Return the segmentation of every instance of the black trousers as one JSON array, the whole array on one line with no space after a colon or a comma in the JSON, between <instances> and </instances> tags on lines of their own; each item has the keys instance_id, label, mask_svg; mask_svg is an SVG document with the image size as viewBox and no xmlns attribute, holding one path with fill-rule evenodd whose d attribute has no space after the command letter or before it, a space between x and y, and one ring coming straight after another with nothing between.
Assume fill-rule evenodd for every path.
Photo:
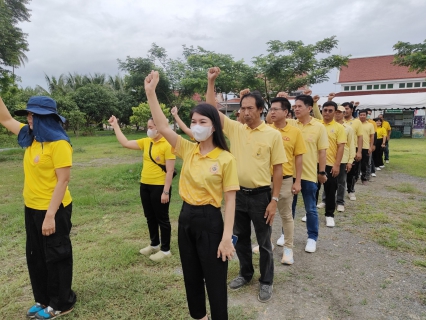
<instances>
[{"instance_id":1,"label":"black trousers","mask_svg":"<svg viewBox=\"0 0 426 320\"><path fill-rule=\"evenodd\" d=\"M170 188L169 202L165 204L161 203L161 196L164 189L164 185L151 185L140 183L140 195L145 217L146 217L151 241L151 246L158 246L160 243L160 236L159 229L161 232L161 251L170 251L171 227L169 216L169 207L172 189Z\"/></svg>"},{"instance_id":2,"label":"black trousers","mask_svg":"<svg viewBox=\"0 0 426 320\"><path fill-rule=\"evenodd\" d=\"M362 149L362 158L360 162L361 178L362 181L366 181L369 180L370 176L370 160L371 160L369 152L368 154L368 149Z\"/></svg>"},{"instance_id":3,"label":"black trousers","mask_svg":"<svg viewBox=\"0 0 426 320\"><path fill-rule=\"evenodd\" d=\"M270 225L266 223L264 216L266 209L271 200L271 191L264 192L254 195L247 195L241 191L237 191L236 196L236 207L234 227L234 234L239 237L236 246L236 251L240 265L240 275L248 281L252 279L254 273L254 269L252 261L251 230L251 222L253 224L259 248L260 257L259 261L260 275L259 282L262 284L273 285L274 265L271 241L271 233L272 229Z\"/></svg>"},{"instance_id":4,"label":"black trousers","mask_svg":"<svg viewBox=\"0 0 426 320\"><path fill-rule=\"evenodd\" d=\"M347 192L350 193L355 193L355 185L358 180L360 171L360 165L361 161L353 161L352 167L350 171L347 174Z\"/></svg>"},{"instance_id":5,"label":"black trousers","mask_svg":"<svg viewBox=\"0 0 426 320\"><path fill-rule=\"evenodd\" d=\"M217 259L217 251L223 235L224 225L222 215L220 209L210 205L196 206L190 205L184 202L179 216L178 237L178 242L183 273L188 305L191 317L195 319L202 319L206 314L206 304L205 287L207 290L211 312L211 316L213 320L228 320L227 301L227 279L228 261L223 262L221 257Z\"/></svg>"},{"instance_id":6,"label":"black trousers","mask_svg":"<svg viewBox=\"0 0 426 320\"><path fill-rule=\"evenodd\" d=\"M69 310L76 303L76 296L72 289L73 264L72 247L70 240L72 204L65 207L61 204L55 216L55 224L56 232L49 236L42 236L42 225L46 214L46 210L37 210L25 207L26 247L26 254L28 269L35 301L44 305L49 306L56 310L63 311Z\"/></svg>"},{"instance_id":7,"label":"black trousers","mask_svg":"<svg viewBox=\"0 0 426 320\"><path fill-rule=\"evenodd\" d=\"M383 157L384 149L386 148L382 148L383 138L381 139L377 139L375 143L375 149L373 152L373 159L374 165L375 167L379 167L384 165L383 161Z\"/></svg>"},{"instance_id":8,"label":"black trousers","mask_svg":"<svg viewBox=\"0 0 426 320\"><path fill-rule=\"evenodd\" d=\"M325 209L325 216L332 217L334 217L334 213L336 208L336 194L338 186L338 176L334 177L333 177L331 172L332 168L332 166L330 166L326 165L325 170L327 174L327 180L324 184L324 192L326 196L325 203L326 204ZM316 193L316 203L318 203L319 193L319 192L321 185L322 184L318 183L318 189ZM340 165L340 171L342 168L341 167Z\"/></svg>"}]
</instances>

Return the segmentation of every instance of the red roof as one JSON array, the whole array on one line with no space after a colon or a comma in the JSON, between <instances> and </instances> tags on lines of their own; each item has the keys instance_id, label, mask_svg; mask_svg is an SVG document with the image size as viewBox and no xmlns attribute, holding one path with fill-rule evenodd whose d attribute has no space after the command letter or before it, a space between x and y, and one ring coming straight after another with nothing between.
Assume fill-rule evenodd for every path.
<instances>
[{"instance_id":1,"label":"red roof","mask_svg":"<svg viewBox=\"0 0 426 320\"><path fill-rule=\"evenodd\" d=\"M389 55L385 56L381 56L349 59L348 66L340 68L339 83L368 81L387 80L415 78L426 78L426 72L418 73L408 71L408 67L404 67L396 66L392 64L394 57L393 55Z\"/></svg>"}]
</instances>

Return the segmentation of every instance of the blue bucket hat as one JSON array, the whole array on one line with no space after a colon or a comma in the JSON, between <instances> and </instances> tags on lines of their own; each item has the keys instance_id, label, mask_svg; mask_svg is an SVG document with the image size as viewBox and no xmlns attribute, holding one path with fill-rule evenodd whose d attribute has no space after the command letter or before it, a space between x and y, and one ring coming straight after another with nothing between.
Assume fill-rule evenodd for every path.
<instances>
[{"instance_id":1,"label":"blue bucket hat","mask_svg":"<svg viewBox=\"0 0 426 320\"><path fill-rule=\"evenodd\" d=\"M14 112L15 115L20 116L26 116L30 112L39 115L44 115L55 114L64 124L66 121L66 119L57 113L57 105L55 100L49 97L45 96L33 96L28 100L27 106L25 110L18 110Z\"/></svg>"}]
</instances>

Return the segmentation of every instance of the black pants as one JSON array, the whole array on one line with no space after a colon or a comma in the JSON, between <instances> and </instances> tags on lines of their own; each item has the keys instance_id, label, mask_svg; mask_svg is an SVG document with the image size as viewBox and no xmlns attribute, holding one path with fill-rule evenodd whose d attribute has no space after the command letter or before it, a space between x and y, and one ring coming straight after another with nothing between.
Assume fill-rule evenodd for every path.
<instances>
[{"instance_id":1,"label":"black pants","mask_svg":"<svg viewBox=\"0 0 426 320\"><path fill-rule=\"evenodd\" d=\"M76 303L76 296L72 289L73 264L72 247L70 239L72 204L65 207L61 204L55 216L55 226L56 232L49 236L42 236L42 225L46 214L46 210L37 210L25 207L26 247L26 254L28 269L35 301L44 305L52 307L54 310L65 311L70 309Z\"/></svg>"},{"instance_id":2,"label":"black pants","mask_svg":"<svg viewBox=\"0 0 426 320\"><path fill-rule=\"evenodd\" d=\"M145 217L146 217L151 241L151 246L158 246L160 243L160 238L159 229L161 232L161 251L170 251L171 227L169 216L169 207L172 189L170 188L169 202L165 203L166 204L161 203L161 196L164 189L164 185L151 185L140 183L140 195Z\"/></svg>"},{"instance_id":3,"label":"black pants","mask_svg":"<svg viewBox=\"0 0 426 320\"><path fill-rule=\"evenodd\" d=\"M355 185L358 180L360 171L360 165L361 161L356 161L354 160L352 164L352 168L351 169L347 174L347 192L350 193L355 193Z\"/></svg>"},{"instance_id":4,"label":"black pants","mask_svg":"<svg viewBox=\"0 0 426 320\"><path fill-rule=\"evenodd\" d=\"M326 165L325 170L327 174L327 180L324 184L324 192L326 196L325 203L326 204L325 209L325 216L332 217L334 217L334 213L336 208L336 194L338 186L338 177L333 177L331 172L332 168L332 166L330 166ZM318 189L316 193L316 203L318 203L319 193L319 192L321 185L322 184L318 183Z\"/></svg>"},{"instance_id":5,"label":"black pants","mask_svg":"<svg viewBox=\"0 0 426 320\"><path fill-rule=\"evenodd\" d=\"M210 205L194 206L188 204L184 202L179 216L178 237L178 242L187 298L188 305L191 317L198 319L203 318L206 314L206 304L205 287L206 287L210 305L212 320L228 320L227 301L227 277L228 261L223 262L221 257L217 259L217 251L223 235L224 225L220 209Z\"/></svg>"},{"instance_id":6,"label":"black pants","mask_svg":"<svg viewBox=\"0 0 426 320\"><path fill-rule=\"evenodd\" d=\"M382 148L383 138L381 139L377 139L375 145L375 149L373 152L373 158L374 166L376 167L384 166L383 159L384 148Z\"/></svg>"},{"instance_id":7,"label":"black pants","mask_svg":"<svg viewBox=\"0 0 426 320\"><path fill-rule=\"evenodd\" d=\"M237 191L236 196L236 209L234 227L234 234L239 237L236 246L236 251L240 265L240 275L248 281L252 279L254 273L254 269L252 261L251 230L251 222L253 224L259 248L260 257L259 261L260 275L259 282L262 284L273 285L274 267L273 256L271 242L271 226L266 223L265 212L267 207L271 200L271 192L269 191L254 195L247 195L241 191Z\"/></svg>"},{"instance_id":8,"label":"black pants","mask_svg":"<svg viewBox=\"0 0 426 320\"><path fill-rule=\"evenodd\" d=\"M368 153L368 149L362 149L362 158L360 162L361 178L362 181L366 181L369 180L369 171L370 159L370 154Z\"/></svg>"}]
</instances>

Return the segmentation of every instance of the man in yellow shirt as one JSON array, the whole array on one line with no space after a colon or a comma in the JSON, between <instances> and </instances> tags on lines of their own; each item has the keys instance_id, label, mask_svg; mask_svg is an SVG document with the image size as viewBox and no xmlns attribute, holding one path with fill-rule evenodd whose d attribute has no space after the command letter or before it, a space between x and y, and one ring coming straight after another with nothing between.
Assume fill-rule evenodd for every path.
<instances>
[{"instance_id":1,"label":"man in yellow shirt","mask_svg":"<svg viewBox=\"0 0 426 320\"><path fill-rule=\"evenodd\" d=\"M389 163L389 142L392 129L388 121L384 120L383 115L384 114L379 114L378 117L382 122L382 127L386 129L387 131L387 136L385 145L384 156L385 159L384 159L386 163Z\"/></svg>"},{"instance_id":2,"label":"man in yellow shirt","mask_svg":"<svg viewBox=\"0 0 426 320\"><path fill-rule=\"evenodd\" d=\"M223 129L231 144L231 152L236 158L240 189L237 193L234 228L234 233L238 238L236 249L240 265L239 275L228 284L231 289L236 290L247 284L253 278L254 270L252 259L251 234L251 223L253 223L259 246L260 260L259 264L260 270L258 301L265 302L271 300L273 287L274 267L271 239L271 228L276 212L283 175L282 164L287 161L280 133L266 125L261 117L264 107L264 101L261 95L254 92L250 92L242 97L240 103L240 111L245 121L244 125L227 117L222 113L218 111ZM209 68L208 75L207 102L216 106L214 90L215 81L221 71L218 67ZM271 198L271 177L270 170L271 166L273 170L273 185Z\"/></svg>"},{"instance_id":3,"label":"man in yellow shirt","mask_svg":"<svg viewBox=\"0 0 426 320\"><path fill-rule=\"evenodd\" d=\"M374 151L377 138L377 126L376 122L372 119L372 110L369 108L366 109L367 113L367 121L373 125L375 134L374 137L373 151ZM370 176L375 177L376 177L376 172L372 154L374 153L371 153L370 156L368 170L367 176L370 177Z\"/></svg>"},{"instance_id":4,"label":"man in yellow shirt","mask_svg":"<svg viewBox=\"0 0 426 320\"><path fill-rule=\"evenodd\" d=\"M359 110L359 120L362 122L363 138L362 156L361 163L361 180L363 185L367 185L367 181L369 180L369 172L368 168L371 155L373 151L374 141L374 136L375 134L373 125L367 121L367 110Z\"/></svg>"}]
</instances>

